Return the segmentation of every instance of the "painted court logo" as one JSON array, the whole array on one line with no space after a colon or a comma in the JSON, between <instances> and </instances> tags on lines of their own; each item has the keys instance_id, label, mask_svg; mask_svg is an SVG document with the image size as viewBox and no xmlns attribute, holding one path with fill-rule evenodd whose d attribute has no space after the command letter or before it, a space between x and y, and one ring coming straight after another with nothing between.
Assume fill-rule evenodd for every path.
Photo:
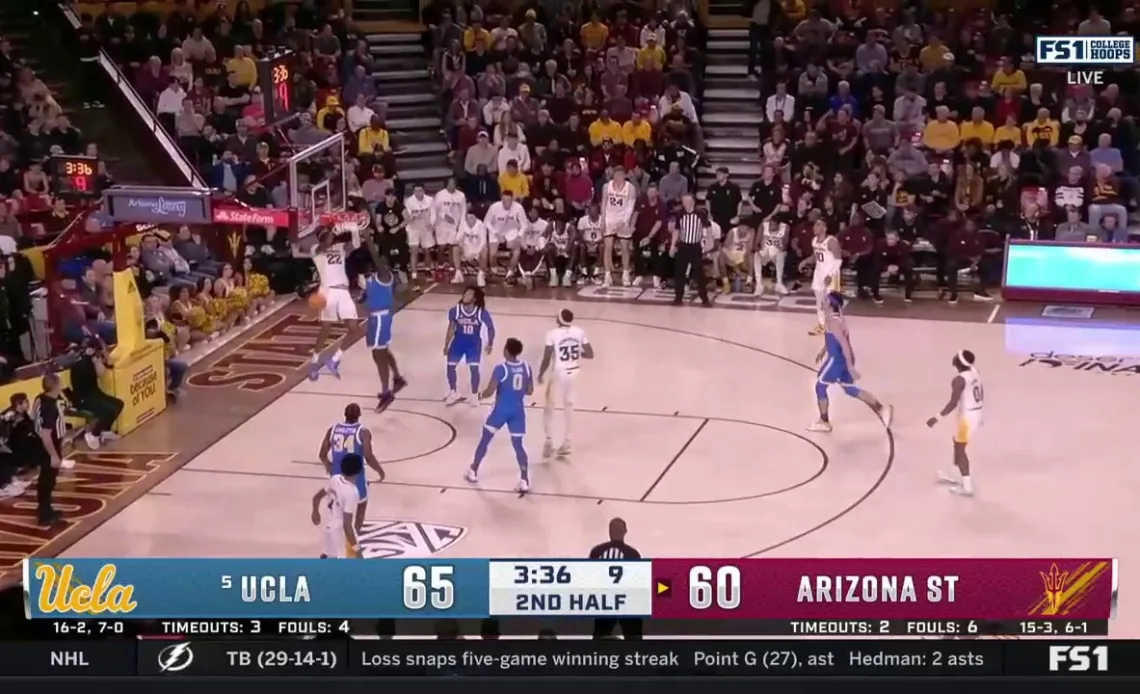
<instances>
[{"instance_id":1,"label":"painted court logo","mask_svg":"<svg viewBox=\"0 0 1140 694\"><path fill-rule=\"evenodd\" d=\"M1038 352L1030 354L1028 359L1021 363L1020 367L1025 367L1061 369L1115 375L1140 375L1140 357L1075 355L1057 353L1053 352Z\"/></svg>"},{"instance_id":2,"label":"painted court logo","mask_svg":"<svg viewBox=\"0 0 1140 694\"><path fill-rule=\"evenodd\" d=\"M359 537L363 559L411 558L426 558L443 551L462 540L468 532L466 528L439 524L392 520L374 520L365 522Z\"/></svg>"}]
</instances>

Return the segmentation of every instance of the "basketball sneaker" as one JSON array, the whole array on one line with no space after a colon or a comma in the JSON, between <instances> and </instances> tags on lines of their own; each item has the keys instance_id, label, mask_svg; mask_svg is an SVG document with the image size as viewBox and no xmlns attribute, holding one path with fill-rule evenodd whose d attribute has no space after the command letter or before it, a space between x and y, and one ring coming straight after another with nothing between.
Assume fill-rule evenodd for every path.
<instances>
[{"instance_id":1,"label":"basketball sneaker","mask_svg":"<svg viewBox=\"0 0 1140 694\"><path fill-rule=\"evenodd\" d=\"M334 357L327 362L326 366L328 370L335 378L340 379L341 375L339 370L341 361L340 359Z\"/></svg>"},{"instance_id":2,"label":"basketball sneaker","mask_svg":"<svg viewBox=\"0 0 1140 694\"><path fill-rule=\"evenodd\" d=\"M945 485L958 485L958 480L954 476L947 474L941 471L937 472L937 483Z\"/></svg>"},{"instance_id":3,"label":"basketball sneaker","mask_svg":"<svg viewBox=\"0 0 1140 694\"><path fill-rule=\"evenodd\" d=\"M469 468L465 474L465 480L470 483L478 483L478 472L473 468Z\"/></svg>"},{"instance_id":4,"label":"basketball sneaker","mask_svg":"<svg viewBox=\"0 0 1140 694\"><path fill-rule=\"evenodd\" d=\"M319 379L321 370L323 366L323 358L318 355L314 355L314 358L310 360L310 364L308 377L310 381L316 381Z\"/></svg>"},{"instance_id":5,"label":"basketball sneaker","mask_svg":"<svg viewBox=\"0 0 1140 694\"><path fill-rule=\"evenodd\" d=\"M809 335L816 336L822 335L825 331L824 325L818 324L812 328L808 333Z\"/></svg>"},{"instance_id":6,"label":"basketball sneaker","mask_svg":"<svg viewBox=\"0 0 1140 694\"><path fill-rule=\"evenodd\" d=\"M571 455L571 445L569 440L567 440L556 450L556 456L560 458L565 458Z\"/></svg>"},{"instance_id":7,"label":"basketball sneaker","mask_svg":"<svg viewBox=\"0 0 1140 694\"><path fill-rule=\"evenodd\" d=\"M452 406L465 399L464 397L460 395L455 391L449 391L445 399L445 404L448 406Z\"/></svg>"},{"instance_id":8,"label":"basketball sneaker","mask_svg":"<svg viewBox=\"0 0 1140 694\"><path fill-rule=\"evenodd\" d=\"M398 393L404 389L408 384L407 380L400 376L393 379L393 394Z\"/></svg>"},{"instance_id":9,"label":"basketball sneaker","mask_svg":"<svg viewBox=\"0 0 1140 694\"><path fill-rule=\"evenodd\" d=\"M542 460L548 460L554 456L555 450L553 442L548 439L543 443L542 456Z\"/></svg>"},{"instance_id":10,"label":"basketball sneaker","mask_svg":"<svg viewBox=\"0 0 1140 694\"><path fill-rule=\"evenodd\" d=\"M832 432L833 429L831 423L822 420L818 420L806 429L810 432L814 432L825 433Z\"/></svg>"},{"instance_id":11,"label":"basketball sneaker","mask_svg":"<svg viewBox=\"0 0 1140 694\"><path fill-rule=\"evenodd\" d=\"M524 494L530 491L530 484L528 479L525 478L521 479L516 487L516 491L521 494Z\"/></svg>"}]
</instances>

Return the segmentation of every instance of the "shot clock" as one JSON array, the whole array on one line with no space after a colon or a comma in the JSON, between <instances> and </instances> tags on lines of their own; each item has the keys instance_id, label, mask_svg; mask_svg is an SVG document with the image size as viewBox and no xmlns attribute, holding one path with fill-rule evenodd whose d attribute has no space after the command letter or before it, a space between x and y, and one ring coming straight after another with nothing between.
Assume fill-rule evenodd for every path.
<instances>
[{"instance_id":1,"label":"shot clock","mask_svg":"<svg viewBox=\"0 0 1140 694\"><path fill-rule=\"evenodd\" d=\"M265 118L267 124L277 123L293 113L295 103L293 91L294 59L293 52L284 52L258 61L258 83L261 87L264 101Z\"/></svg>"},{"instance_id":2,"label":"shot clock","mask_svg":"<svg viewBox=\"0 0 1140 694\"><path fill-rule=\"evenodd\" d=\"M67 199L82 199L98 197L100 194L98 182L98 159L93 157L70 155L58 155L50 158L49 163L49 172L52 193L59 197Z\"/></svg>"}]
</instances>

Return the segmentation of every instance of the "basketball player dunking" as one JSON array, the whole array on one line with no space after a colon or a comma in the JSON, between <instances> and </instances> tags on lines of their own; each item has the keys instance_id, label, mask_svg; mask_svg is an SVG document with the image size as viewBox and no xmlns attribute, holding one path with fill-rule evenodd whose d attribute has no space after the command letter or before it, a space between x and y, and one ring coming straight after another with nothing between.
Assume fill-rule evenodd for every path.
<instances>
[{"instance_id":1,"label":"basketball player dunking","mask_svg":"<svg viewBox=\"0 0 1140 694\"><path fill-rule=\"evenodd\" d=\"M309 376L310 380L317 380L324 365L338 379L340 362L344 352L338 347L326 364L323 360L322 353L335 325L342 324L347 328L358 319L356 305L349 291L350 284L345 263L349 252L349 245L355 247L359 245L359 231L348 233L338 233L331 229L319 231L318 242L311 255L319 277L320 311L320 326L317 339L312 352Z\"/></svg>"},{"instance_id":2,"label":"basketball player dunking","mask_svg":"<svg viewBox=\"0 0 1140 694\"><path fill-rule=\"evenodd\" d=\"M383 481L385 477L383 470L373 452L371 431L360 422L362 411L358 404L352 402L344 409L344 421L334 425L328 429L321 443L319 458L330 476L345 475L342 466L348 456L358 456L378 474L378 481ZM361 530L368 502L367 481L365 475L363 471L353 477L359 499L353 524L357 534Z\"/></svg>"},{"instance_id":3,"label":"basketball player dunking","mask_svg":"<svg viewBox=\"0 0 1140 694\"><path fill-rule=\"evenodd\" d=\"M316 493L312 499L311 519L314 525L325 524L324 543L321 558L360 558L360 547L355 522L355 518L360 502L357 479L363 478L363 459L357 454L346 454L340 462L340 473L330 477L323 488Z\"/></svg>"},{"instance_id":4,"label":"basketball player dunking","mask_svg":"<svg viewBox=\"0 0 1140 694\"><path fill-rule=\"evenodd\" d=\"M956 354L952 362L958 372L951 382L951 392L948 402L939 414L928 419L926 425L932 428L943 418L956 411L957 420L953 441L953 462L960 475L960 480L944 473L939 473L939 481L952 485L950 492L970 497L974 493L967 447L983 424L984 392L981 376L975 368L975 355L967 349Z\"/></svg>"},{"instance_id":5,"label":"basketball player dunking","mask_svg":"<svg viewBox=\"0 0 1140 694\"><path fill-rule=\"evenodd\" d=\"M594 351L584 331L573 323L574 315L569 309L561 309L556 318L556 326L546 334L544 353L537 378L539 385L543 384L546 372L554 364L554 376L546 391L543 419L545 438L542 456L546 460L553 456L566 457L571 454L571 421L574 404L574 383L582 359L594 359ZM561 446L555 451L552 434L555 404L558 399L563 413L563 440Z\"/></svg>"},{"instance_id":6,"label":"basketball player dunking","mask_svg":"<svg viewBox=\"0 0 1140 694\"><path fill-rule=\"evenodd\" d=\"M363 299L368 313L365 337L367 346L370 350L381 383L376 411L383 411L394 401L394 395L406 387L407 382L402 376L391 348L392 328L395 310L394 287L394 277L386 258L382 256L369 234L365 243L375 269L365 280Z\"/></svg>"},{"instance_id":7,"label":"basketball player dunking","mask_svg":"<svg viewBox=\"0 0 1140 694\"><path fill-rule=\"evenodd\" d=\"M604 236L603 245L603 286L609 286L612 282L614 244L616 239L619 245L622 262L622 284L629 287L632 283L632 240L634 228L634 215L637 197L636 186L627 180L624 167L618 166L613 169L613 179L603 187L601 199Z\"/></svg>"},{"instance_id":8,"label":"basketball player dunking","mask_svg":"<svg viewBox=\"0 0 1140 694\"><path fill-rule=\"evenodd\" d=\"M814 263L812 287L817 303L817 324L808 334L817 335L824 333L824 325L828 313L829 295L840 290L840 278L842 259L838 239L828 235L827 222L820 220L815 222L813 229L815 235L812 242L813 256L800 262L800 272L804 271L808 264Z\"/></svg>"},{"instance_id":9,"label":"basketball player dunking","mask_svg":"<svg viewBox=\"0 0 1140 694\"><path fill-rule=\"evenodd\" d=\"M816 361L821 364L818 374L815 389L819 412L819 419L807 429L814 432L829 432L833 430L830 420L828 390L831 385L839 385L846 394L868 404L889 430L893 416L893 408L884 405L871 393L856 385L859 375L855 369L855 359L842 309L846 299L839 292L831 292L828 297L824 327L824 346L817 356Z\"/></svg>"}]
</instances>

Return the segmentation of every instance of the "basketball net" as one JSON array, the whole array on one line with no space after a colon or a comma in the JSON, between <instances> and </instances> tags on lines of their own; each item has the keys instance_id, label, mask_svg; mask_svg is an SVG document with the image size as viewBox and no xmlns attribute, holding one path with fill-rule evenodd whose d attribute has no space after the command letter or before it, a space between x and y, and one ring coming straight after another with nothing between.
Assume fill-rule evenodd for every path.
<instances>
[{"instance_id":1,"label":"basketball net","mask_svg":"<svg viewBox=\"0 0 1140 694\"><path fill-rule=\"evenodd\" d=\"M340 233L361 233L368 225L370 220L368 212L358 212L339 211L320 215L320 223L325 227L330 228L334 231Z\"/></svg>"}]
</instances>

